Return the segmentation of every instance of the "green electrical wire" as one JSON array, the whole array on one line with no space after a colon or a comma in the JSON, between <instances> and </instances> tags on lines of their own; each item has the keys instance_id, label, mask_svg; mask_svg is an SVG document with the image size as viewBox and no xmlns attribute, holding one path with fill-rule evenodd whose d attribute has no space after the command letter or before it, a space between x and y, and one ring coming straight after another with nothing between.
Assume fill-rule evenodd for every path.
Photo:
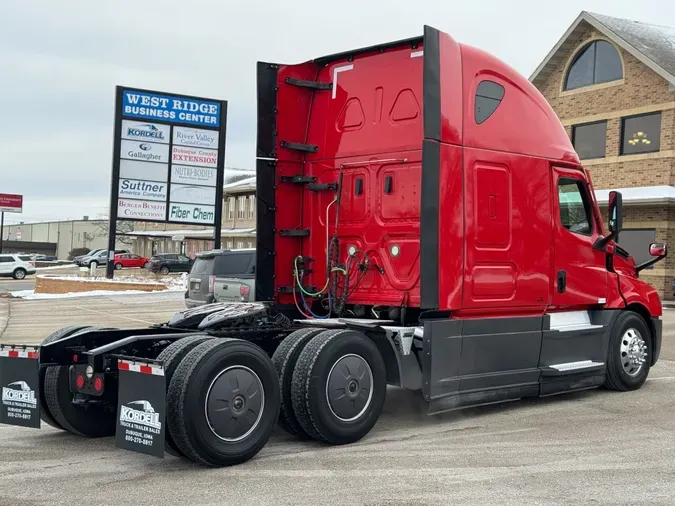
<instances>
[{"instance_id":1,"label":"green electrical wire","mask_svg":"<svg viewBox=\"0 0 675 506\"><path fill-rule=\"evenodd\" d=\"M305 290L300 281L299 276L298 263L298 259L303 257L299 256L294 259L294 270L295 280L299 288L304 295L311 297L319 297L324 293L328 286L330 282L330 277L328 276L325 284L323 288L319 292L313 293ZM346 275L346 270L339 267L335 267L331 269L330 273L337 272L341 272Z\"/></svg>"}]
</instances>

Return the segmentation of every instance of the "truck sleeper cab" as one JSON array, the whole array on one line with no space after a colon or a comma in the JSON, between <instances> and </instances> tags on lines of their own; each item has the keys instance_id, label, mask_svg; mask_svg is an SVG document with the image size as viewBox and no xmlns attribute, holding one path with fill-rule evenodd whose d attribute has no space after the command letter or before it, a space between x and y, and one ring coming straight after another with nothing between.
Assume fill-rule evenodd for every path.
<instances>
[{"instance_id":1,"label":"truck sleeper cab","mask_svg":"<svg viewBox=\"0 0 675 506\"><path fill-rule=\"evenodd\" d=\"M353 443L368 434L379 418L388 383L421 392L432 414L458 408L599 387L622 391L640 388L658 358L661 344L661 303L657 292L637 277L641 269L666 257L665 244L651 245L652 261L639 266L613 241L623 225L621 195L612 191L606 232L590 181L557 117L537 90L511 68L482 51L457 43L444 33L425 26L425 36L326 57L296 65L258 63L257 217L255 303L212 303L178 313L166 324L143 329L66 328L46 338L41 347L0 347L0 380L15 404L0 413L1 423L38 427L41 421L89 437L115 434L118 447L162 457L165 452L211 466L235 465L258 454L277 423L291 434L333 444Z\"/></svg>"},{"instance_id":2,"label":"truck sleeper cab","mask_svg":"<svg viewBox=\"0 0 675 506\"><path fill-rule=\"evenodd\" d=\"M345 315L372 316L372 311L402 325L417 319L426 337L412 341L424 373L422 388L433 411L527 395L555 393L604 384L612 329L622 327L628 310L633 331L621 352L622 367L634 374L645 345L651 362L659 356L661 304L656 290L637 279L634 262L612 241L619 229L615 220L609 237L605 231L588 172L582 166L565 131L551 107L529 81L489 54L455 42L447 35L426 26L424 37L293 65L259 64L258 210L259 270L256 299L298 306L299 311L314 317L326 316L326 302L343 310L342 295L348 293ZM300 201L303 205L281 211L275 202ZM329 290L314 298L305 296L328 281ZM620 196L614 194L610 212L621 214Z\"/></svg>"}]
</instances>

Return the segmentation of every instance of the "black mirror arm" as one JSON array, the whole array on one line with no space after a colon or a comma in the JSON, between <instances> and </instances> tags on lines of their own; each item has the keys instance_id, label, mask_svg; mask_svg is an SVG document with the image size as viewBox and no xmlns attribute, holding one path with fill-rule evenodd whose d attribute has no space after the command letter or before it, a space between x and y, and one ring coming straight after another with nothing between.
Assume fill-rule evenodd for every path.
<instances>
[{"instance_id":1,"label":"black mirror arm","mask_svg":"<svg viewBox=\"0 0 675 506\"><path fill-rule=\"evenodd\" d=\"M601 237L597 239L593 247L597 250L605 251L608 244L616 238L618 234L617 232L612 232L605 237Z\"/></svg>"},{"instance_id":2,"label":"black mirror arm","mask_svg":"<svg viewBox=\"0 0 675 506\"><path fill-rule=\"evenodd\" d=\"M637 266L636 267L636 272L639 272L638 273L644 269L651 266L665 258L666 258L667 254L667 251L666 254L657 257L643 263Z\"/></svg>"}]
</instances>

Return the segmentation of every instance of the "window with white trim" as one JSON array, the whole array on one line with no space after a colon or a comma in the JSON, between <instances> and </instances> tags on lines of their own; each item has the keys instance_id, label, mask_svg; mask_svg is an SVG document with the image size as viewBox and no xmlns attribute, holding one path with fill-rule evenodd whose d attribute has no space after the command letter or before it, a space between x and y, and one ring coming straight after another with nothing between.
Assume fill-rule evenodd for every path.
<instances>
[{"instance_id":1,"label":"window with white trim","mask_svg":"<svg viewBox=\"0 0 675 506\"><path fill-rule=\"evenodd\" d=\"M239 196L237 200L238 200L237 205L238 209L237 210L237 218L242 219L246 218L247 209L246 211L247 204L247 200L246 196Z\"/></svg>"},{"instance_id":2,"label":"window with white trim","mask_svg":"<svg viewBox=\"0 0 675 506\"><path fill-rule=\"evenodd\" d=\"M248 218L251 219L255 217L256 205L256 196L254 195L249 195L248 198L249 202L247 203L249 204L248 211Z\"/></svg>"}]
</instances>

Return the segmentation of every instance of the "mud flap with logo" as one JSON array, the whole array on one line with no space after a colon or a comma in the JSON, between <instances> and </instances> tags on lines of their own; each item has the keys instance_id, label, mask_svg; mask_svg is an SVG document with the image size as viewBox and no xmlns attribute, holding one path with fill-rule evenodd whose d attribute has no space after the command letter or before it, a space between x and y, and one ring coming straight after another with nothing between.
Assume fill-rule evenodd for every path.
<instances>
[{"instance_id":1,"label":"mud flap with logo","mask_svg":"<svg viewBox=\"0 0 675 506\"><path fill-rule=\"evenodd\" d=\"M2 399L0 405L0 423L33 428L40 428L40 407L39 354L38 347L31 347L7 345L0 345L0 385L2 389Z\"/></svg>"},{"instance_id":2,"label":"mud flap with logo","mask_svg":"<svg viewBox=\"0 0 675 506\"><path fill-rule=\"evenodd\" d=\"M163 458L164 454L166 403L166 388L164 370L163 366L144 362L122 360L118 359L119 374L118 403L116 434L116 446L120 448Z\"/></svg>"}]
</instances>

